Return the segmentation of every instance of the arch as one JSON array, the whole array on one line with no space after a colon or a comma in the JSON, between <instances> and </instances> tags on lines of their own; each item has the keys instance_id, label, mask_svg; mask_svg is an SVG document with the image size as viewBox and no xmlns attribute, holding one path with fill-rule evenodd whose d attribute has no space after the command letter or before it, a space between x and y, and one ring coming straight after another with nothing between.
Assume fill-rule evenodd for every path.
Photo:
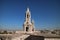
<instances>
[{"instance_id":1,"label":"arch","mask_svg":"<svg viewBox=\"0 0 60 40\"><path fill-rule=\"evenodd\" d=\"M26 31L28 32L29 28L30 27L26 27Z\"/></svg>"}]
</instances>

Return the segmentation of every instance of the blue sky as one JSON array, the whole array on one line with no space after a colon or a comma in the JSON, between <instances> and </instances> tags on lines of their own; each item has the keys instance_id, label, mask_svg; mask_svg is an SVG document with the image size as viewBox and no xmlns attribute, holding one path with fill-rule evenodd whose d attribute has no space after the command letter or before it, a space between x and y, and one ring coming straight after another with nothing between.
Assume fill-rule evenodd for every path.
<instances>
[{"instance_id":1,"label":"blue sky","mask_svg":"<svg viewBox=\"0 0 60 40\"><path fill-rule=\"evenodd\" d=\"M38 29L60 29L60 0L0 0L0 29L13 30L19 30L23 28L23 24L25 19L25 14L27 7L29 7L31 12L32 19L34 20L35 24L35 28Z\"/></svg>"}]
</instances>

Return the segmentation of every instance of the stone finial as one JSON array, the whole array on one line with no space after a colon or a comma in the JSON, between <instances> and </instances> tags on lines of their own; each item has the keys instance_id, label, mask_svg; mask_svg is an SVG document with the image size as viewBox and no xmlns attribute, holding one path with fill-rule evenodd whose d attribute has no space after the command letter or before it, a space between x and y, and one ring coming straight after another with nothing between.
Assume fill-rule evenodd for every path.
<instances>
[{"instance_id":1,"label":"stone finial","mask_svg":"<svg viewBox=\"0 0 60 40\"><path fill-rule=\"evenodd\" d=\"M33 25L34 24L34 20L32 20Z\"/></svg>"},{"instance_id":2,"label":"stone finial","mask_svg":"<svg viewBox=\"0 0 60 40\"><path fill-rule=\"evenodd\" d=\"M27 12L29 12L29 8L27 8Z\"/></svg>"}]
</instances>

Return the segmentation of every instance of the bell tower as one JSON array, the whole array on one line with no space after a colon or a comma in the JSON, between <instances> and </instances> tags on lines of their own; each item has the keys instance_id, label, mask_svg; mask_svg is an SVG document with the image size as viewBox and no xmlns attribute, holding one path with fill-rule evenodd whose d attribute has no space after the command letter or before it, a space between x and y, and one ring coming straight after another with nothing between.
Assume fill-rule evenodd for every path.
<instances>
[{"instance_id":1,"label":"bell tower","mask_svg":"<svg viewBox=\"0 0 60 40\"><path fill-rule=\"evenodd\" d=\"M30 13L29 8L27 8L26 15L26 22L31 22L31 17Z\"/></svg>"},{"instance_id":2,"label":"bell tower","mask_svg":"<svg viewBox=\"0 0 60 40\"><path fill-rule=\"evenodd\" d=\"M34 31L34 27L32 22L31 21L31 14L29 10L29 9L28 7L26 13L25 17L25 21L23 25L23 29L25 33L26 32L30 33Z\"/></svg>"}]
</instances>

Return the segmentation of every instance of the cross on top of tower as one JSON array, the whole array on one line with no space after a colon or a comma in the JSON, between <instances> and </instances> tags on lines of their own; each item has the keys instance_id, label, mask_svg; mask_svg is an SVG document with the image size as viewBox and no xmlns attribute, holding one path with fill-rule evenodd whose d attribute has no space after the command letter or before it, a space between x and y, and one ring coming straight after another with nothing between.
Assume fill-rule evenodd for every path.
<instances>
[{"instance_id":1,"label":"cross on top of tower","mask_svg":"<svg viewBox=\"0 0 60 40\"><path fill-rule=\"evenodd\" d=\"M27 8L27 12L29 12L29 8Z\"/></svg>"}]
</instances>

